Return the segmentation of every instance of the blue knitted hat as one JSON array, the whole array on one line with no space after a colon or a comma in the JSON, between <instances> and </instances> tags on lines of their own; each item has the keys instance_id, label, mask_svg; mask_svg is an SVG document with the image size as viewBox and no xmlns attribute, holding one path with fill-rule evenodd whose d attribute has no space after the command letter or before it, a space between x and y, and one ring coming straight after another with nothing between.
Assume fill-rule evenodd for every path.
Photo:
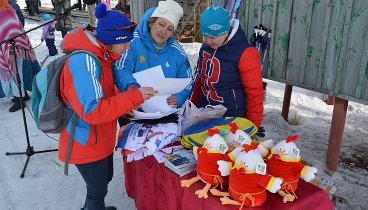
<instances>
[{"instance_id":1,"label":"blue knitted hat","mask_svg":"<svg viewBox=\"0 0 368 210\"><path fill-rule=\"evenodd\" d=\"M98 19L96 30L97 34L96 36L98 40L107 45L120 44L130 42L133 38L133 33L136 25L129 20L126 16L121 13L117 11L108 10L105 4L101 3L96 6L96 14L95 14Z\"/></svg>"},{"instance_id":2,"label":"blue knitted hat","mask_svg":"<svg viewBox=\"0 0 368 210\"><path fill-rule=\"evenodd\" d=\"M201 19L201 31L202 35L206 36L210 36L214 37L223 35L229 32L230 30L230 19L229 12L225 9L222 7L214 6L216 7L212 6L206 9L203 13Z\"/></svg>"},{"instance_id":3,"label":"blue knitted hat","mask_svg":"<svg viewBox=\"0 0 368 210\"><path fill-rule=\"evenodd\" d=\"M50 15L51 14L45 13L42 15L42 17L44 21L48 21L52 19Z\"/></svg>"}]
</instances>

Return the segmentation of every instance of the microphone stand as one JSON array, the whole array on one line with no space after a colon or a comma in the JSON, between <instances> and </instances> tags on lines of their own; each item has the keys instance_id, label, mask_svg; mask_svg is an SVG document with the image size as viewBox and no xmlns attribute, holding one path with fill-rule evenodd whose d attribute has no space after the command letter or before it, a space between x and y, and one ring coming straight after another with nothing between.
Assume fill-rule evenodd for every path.
<instances>
[{"instance_id":1,"label":"microphone stand","mask_svg":"<svg viewBox=\"0 0 368 210\"><path fill-rule=\"evenodd\" d=\"M35 151L31 145L30 144L30 143L27 124L25 112L24 108L25 104L21 89L21 81L18 67L17 62L16 47L16 43L15 39L26 34L43 26L54 21L56 21L60 19L69 15L70 11L74 9L78 8L78 4L74 4L73 6L65 10L65 12L54 18L54 19L44 23L34 28L14 36L1 42L0 45L7 43L11 44L11 50L14 54L14 59L16 70L16 80L17 86L19 93L23 120L26 137L27 143L27 147L25 152L6 152L5 155L23 155L23 154L27 155L27 158L21 174L20 177L23 178L30 158L31 157L35 154L42 153L57 151L59 150L57 149L46 150L40 151Z\"/></svg>"}]
</instances>

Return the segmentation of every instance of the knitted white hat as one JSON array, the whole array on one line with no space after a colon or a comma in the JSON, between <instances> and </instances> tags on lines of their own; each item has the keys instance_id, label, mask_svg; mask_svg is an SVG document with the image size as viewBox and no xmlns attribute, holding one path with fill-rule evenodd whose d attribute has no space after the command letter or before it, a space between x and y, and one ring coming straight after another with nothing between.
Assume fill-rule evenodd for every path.
<instances>
[{"instance_id":1,"label":"knitted white hat","mask_svg":"<svg viewBox=\"0 0 368 210\"><path fill-rule=\"evenodd\" d=\"M172 0L168 0L164 1L159 1L158 6L154 11L151 16L152 17L160 17L165 19L169 21L174 25L174 29L176 29L178 25L180 19L183 15L183 8L176 2Z\"/></svg>"}]
</instances>

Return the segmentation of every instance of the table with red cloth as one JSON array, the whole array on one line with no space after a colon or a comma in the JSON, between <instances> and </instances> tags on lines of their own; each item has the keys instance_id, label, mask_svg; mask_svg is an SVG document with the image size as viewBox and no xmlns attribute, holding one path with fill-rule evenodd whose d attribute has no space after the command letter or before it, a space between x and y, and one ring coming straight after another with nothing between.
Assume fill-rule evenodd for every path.
<instances>
[{"instance_id":1,"label":"table with red cloth","mask_svg":"<svg viewBox=\"0 0 368 210\"><path fill-rule=\"evenodd\" d=\"M197 175L193 172L185 176L180 177L161 164L152 156L136 161L127 163L124 157L124 162L125 184L128 195L135 200L135 203L138 210L238 210L240 206L222 205L219 197L213 196L209 191L207 199L199 198L195 195L195 191L202 188L206 185L200 181L194 184L189 188L183 188L180 184L180 180L189 179ZM281 197L277 194L268 193L266 203L259 207L243 207L243 210L330 210L335 209L327 193L323 190L301 179L296 193L298 198L293 202L289 203L283 203Z\"/></svg>"}]
</instances>

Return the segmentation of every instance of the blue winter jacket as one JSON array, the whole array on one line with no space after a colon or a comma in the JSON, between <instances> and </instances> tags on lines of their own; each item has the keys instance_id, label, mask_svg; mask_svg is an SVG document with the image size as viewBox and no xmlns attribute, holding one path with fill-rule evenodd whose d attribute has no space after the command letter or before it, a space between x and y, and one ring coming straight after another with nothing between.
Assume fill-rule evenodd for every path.
<instances>
[{"instance_id":1,"label":"blue winter jacket","mask_svg":"<svg viewBox=\"0 0 368 210\"><path fill-rule=\"evenodd\" d=\"M114 71L115 77L115 83L118 87L120 91L125 91L134 85L140 88L140 86L132 75L134 73L159 65L161 65L166 78L192 78L192 70L186 54L181 45L176 41L174 36L169 38L165 46L161 49L156 48L150 34L148 23L148 21L152 14L155 8L151 8L145 13L139 26L134 33L134 39L131 43L131 47L130 48L115 65ZM191 92L193 84L193 79L188 86L182 91L176 94L175 95L178 101L178 107L182 106L189 96Z\"/></svg>"}]
</instances>

